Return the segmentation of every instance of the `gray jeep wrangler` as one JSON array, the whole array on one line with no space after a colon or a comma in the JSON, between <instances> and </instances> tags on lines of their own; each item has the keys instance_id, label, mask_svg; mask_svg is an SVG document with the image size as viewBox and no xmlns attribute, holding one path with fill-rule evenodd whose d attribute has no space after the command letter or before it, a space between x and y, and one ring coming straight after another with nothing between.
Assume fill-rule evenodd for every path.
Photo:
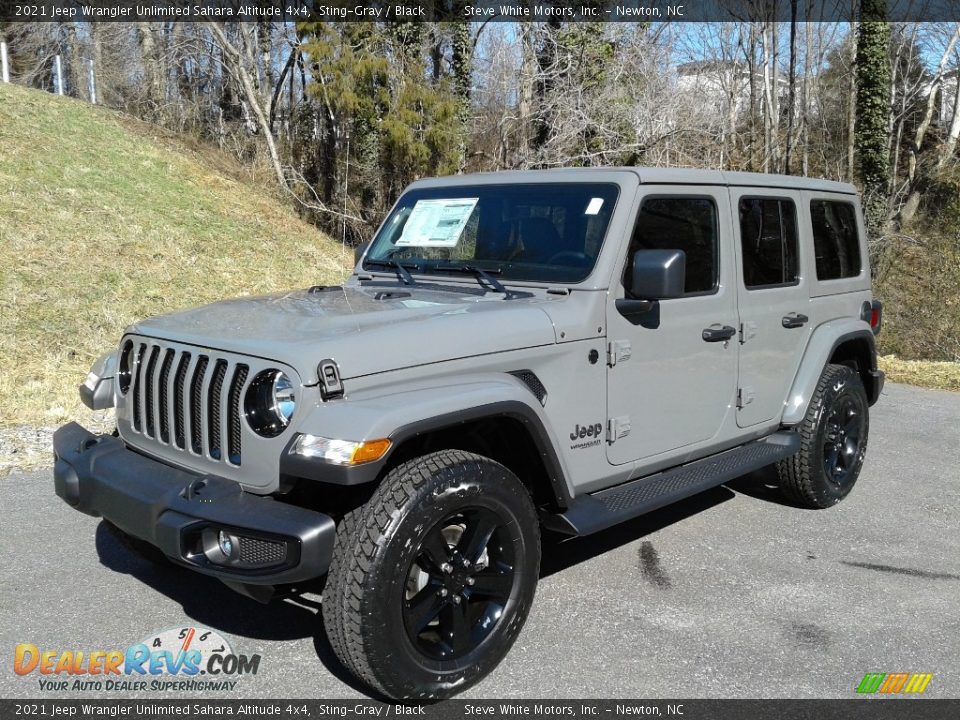
<instances>
[{"instance_id":1,"label":"gray jeep wrangler","mask_svg":"<svg viewBox=\"0 0 960 720\"><path fill-rule=\"evenodd\" d=\"M774 463L784 492L800 507L826 508L844 499L857 481L867 444L868 412L884 385L873 348L882 310L873 298L860 202L850 185L812 179L709 171L623 168L494 173L417 181L399 198L345 284L239 299L141 321L128 329L117 348L96 362L80 391L90 408L116 408L117 434L96 436L71 422L55 434L55 492L79 511L105 518L131 545L213 578L261 601L326 575L321 612L332 647L345 666L370 688L392 697L445 697L468 688L494 669L516 639L532 604L538 579L541 527L573 536L585 536Z\"/></svg>"}]
</instances>

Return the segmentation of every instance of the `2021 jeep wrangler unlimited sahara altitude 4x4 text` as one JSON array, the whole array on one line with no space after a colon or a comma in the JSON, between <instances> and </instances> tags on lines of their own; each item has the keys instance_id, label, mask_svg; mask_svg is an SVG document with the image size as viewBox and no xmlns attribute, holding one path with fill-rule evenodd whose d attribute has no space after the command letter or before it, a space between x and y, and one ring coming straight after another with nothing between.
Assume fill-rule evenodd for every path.
<instances>
[{"instance_id":1,"label":"2021 jeep wrangler unlimited sahara altitude 4x4 text","mask_svg":"<svg viewBox=\"0 0 960 720\"><path fill-rule=\"evenodd\" d=\"M80 390L87 406L116 409L118 433L98 437L71 423L54 436L56 494L78 510L107 519L127 540L266 602L274 589L327 575L321 609L332 647L344 665L368 686L393 697L445 697L469 687L495 668L523 628L538 580L541 526L572 535L589 534L776 462L783 491L801 506L824 508L843 500L857 480L867 443L868 411L884 385L873 349L881 308L873 299L859 199L850 185L812 179L709 171L622 168L496 173L417 181L400 197L344 285L240 299L146 320L129 327L116 350L99 359Z\"/></svg>"}]
</instances>

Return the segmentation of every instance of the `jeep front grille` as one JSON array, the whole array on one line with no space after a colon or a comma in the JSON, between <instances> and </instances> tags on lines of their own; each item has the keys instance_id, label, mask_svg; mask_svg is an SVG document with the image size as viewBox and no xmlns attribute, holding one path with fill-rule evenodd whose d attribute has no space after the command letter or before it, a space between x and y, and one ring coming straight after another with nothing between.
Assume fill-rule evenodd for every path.
<instances>
[{"instance_id":1,"label":"jeep front grille","mask_svg":"<svg viewBox=\"0 0 960 720\"><path fill-rule=\"evenodd\" d=\"M135 432L181 451L205 456L214 461L225 461L235 466L241 466L242 410L242 395L249 372L249 365L232 360L165 346L151 341L141 341L136 351L136 364L129 392L132 397L130 426Z\"/></svg>"}]
</instances>

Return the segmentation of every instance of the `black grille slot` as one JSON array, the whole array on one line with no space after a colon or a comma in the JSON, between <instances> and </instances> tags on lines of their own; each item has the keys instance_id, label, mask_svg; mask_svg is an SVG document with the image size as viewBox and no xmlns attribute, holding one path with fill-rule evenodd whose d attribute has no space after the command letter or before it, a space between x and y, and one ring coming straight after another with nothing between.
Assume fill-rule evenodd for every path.
<instances>
[{"instance_id":1,"label":"black grille slot","mask_svg":"<svg viewBox=\"0 0 960 720\"><path fill-rule=\"evenodd\" d=\"M153 346L148 360L144 377L144 389L145 401L144 405L145 413L145 434L150 437L155 437L154 406L153 382L157 358L160 349L159 346Z\"/></svg>"},{"instance_id":2,"label":"black grille slot","mask_svg":"<svg viewBox=\"0 0 960 720\"><path fill-rule=\"evenodd\" d=\"M139 382L141 365L145 353L146 345L140 344L137 354L133 372L133 425L135 430L139 432L142 431L141 414L142 403L141 396L143 389L141 383Z\"/></svg>"},{"instance_id":3,"label":"black grille slot","mask_svg":"<svg viewBox=\"0 0 960 720\"><path fill-rule=\"evenodd\" d=\"M200 356L191 381L190 398L190 420L191 448L194 453L201 454L203 449L202 404L202 389L207 367L209 360L207 356Z\"/></svg>"},{"instance_id":4,"label":"black grille slot","mask_svg":"<svg viewBox=\"0 0 960 720\"><path fill-rule=\"evenodd\" d=\"M535 396L542 405L545 404L547 393L546 389L536 374L530 370L521 370L509 373L525 384Z\"/></svg>"},{"instance_id":5,"label":"black grille slot","mask_svg":"<svg viewBox=\"0 0 960 720\"><path fill-rule=\"evenodd\" d=\"M228 363L224 360L218 360L215 364L208 395L209 400L207 409L209 436L209 451L210 457L216 460L220 460L222 456L221 423L220 411L222 387Z\"/></svg>"},{"instance_id":6,"label":"black grille slot","mask_svg":"<svg viewBox=\"0 0 960 720\"><path fill-rule=\"evenodd\" d=\"M185 449L185 430L184 407L184 389L186 376L191 357L191 353L183 353L180 358L174 380L174 442L177 448L181 449Z\"/></svg>"},{"instance_id":7,"label":"black grille slot","mask_svg":"<svg viewBox=\"0 0 960 720\"><path fill-rule=\"evenodd\" d=\"M241 465L241 433L240 410L241 392L249 371L248 365L241 364L236 367L230 387L228 415L228 426L229 430L228 443L228 460L235 465Z\"/></svg>"},{"instance_id":8,"label":"black grille slot","mask_svg":"<svg viewBox=\"0 0 960 720\"><path fill-rule=\"evenodd\" d=\"M160 439L164 442L169 442L170 437L169 428L169 408L168 403L169 395L168 391L169 373L174 360L175 352L173 349L168 349L164 356L160 371L158 387L159 421Z\"/></svg>"},{"instance_id":9,"label":"black grille slot","mask_svg":"<svg viewBox=\"0 0 960 720\"><path fill-rule=\"evenodd\" d=\"M286 548L285 543L271 541L249 537L241 537L240 542L240 563L249 566L268 566L282 563L286 557Z\"/></svg>"}]
</instances>

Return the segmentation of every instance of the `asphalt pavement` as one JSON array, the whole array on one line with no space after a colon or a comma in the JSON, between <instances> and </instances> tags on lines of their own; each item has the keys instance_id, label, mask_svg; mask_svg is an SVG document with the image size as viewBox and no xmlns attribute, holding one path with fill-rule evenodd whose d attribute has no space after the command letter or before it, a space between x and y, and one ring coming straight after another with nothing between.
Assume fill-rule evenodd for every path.
<instances>
[{"instance_id":1,"label":"asphalt pavement","mask_svg":"<svg viewBox=\"0 0 960 720\"><path fill-rule=\"evenodd\" d=\"M772 487L776 475L763 471L590 538L567 541L545 539L542 577L533 610L514 648L495 672L463 697L486 698L851 698L865 672L933 672L926 696L960 698L960 394L889 385L873 410L866 462L856 489L841 505L821 512L784 505ZM338 664L325 638L316 594L263 606L233 593L218 582L180 569L150 565L116 544L100 520L77 513L55 497L50 472L14 472L0 483L0 698L104 696L105 692L40 691L37 671L21 677L13 672L14 647L21 642L56 651L121 649L166 628L191 627L217 630L241 653L262 656L257 674L241 677L233 690L214 692L119 692L118 697L363 698L363 692Z\"/></svg>"}]
</instances>

